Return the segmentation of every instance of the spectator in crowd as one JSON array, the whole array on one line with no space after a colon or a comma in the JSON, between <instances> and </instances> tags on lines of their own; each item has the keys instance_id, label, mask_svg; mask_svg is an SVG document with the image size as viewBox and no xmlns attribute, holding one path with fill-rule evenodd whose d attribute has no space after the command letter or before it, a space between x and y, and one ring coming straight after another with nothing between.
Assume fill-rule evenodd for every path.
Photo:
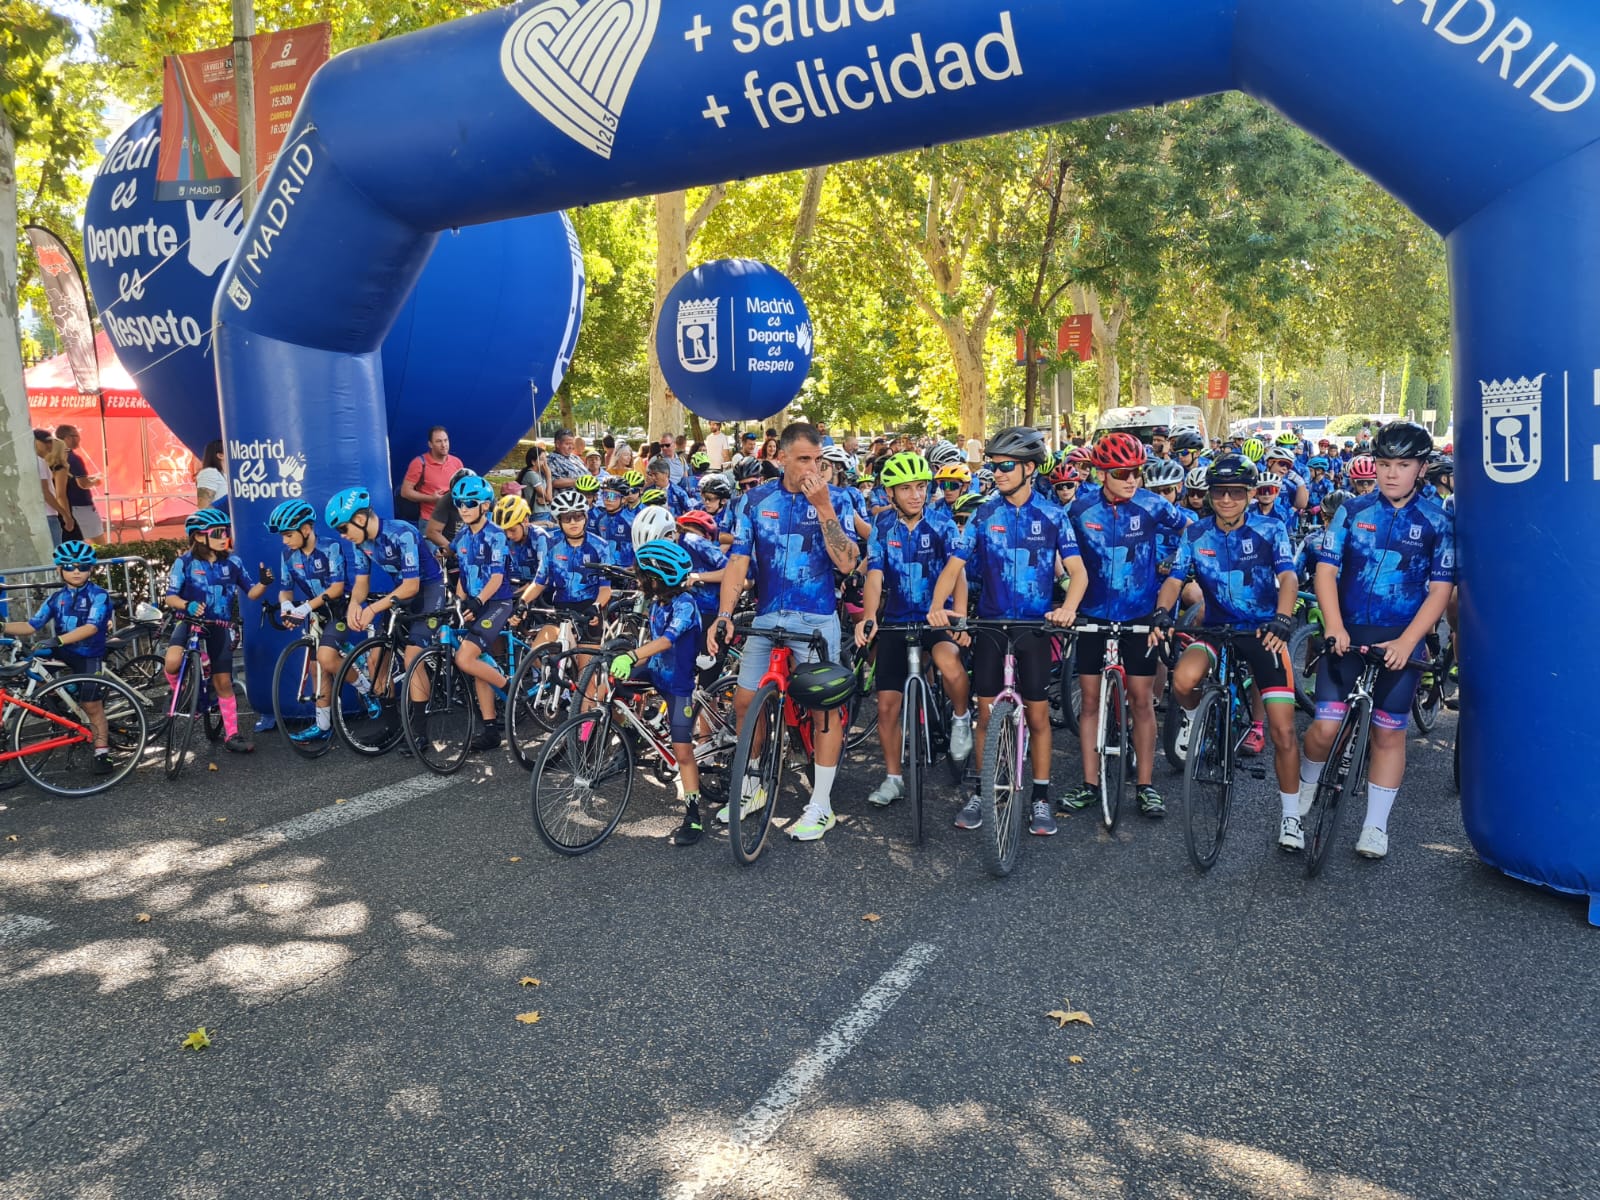
<instances>
[{"instance_id":1,"label":"spectator in crowd","mask_svg":"<svg viewBox=\"0 0 1600 1200\"><path fill-rule=\"evenodd\" d=\"M730 439L722 431L722 422L713 420L709 422L709 432L705 440L705 451L710 461L710 470L721 471L729 462L731 455Z\"/></svg>"},{"instance_id":2,"label":"spectator in crowd","mask_svg":"<svg viewBox=\"0 0 1600 1200\"><path fill-rule=\"evenodd\" d=\"M822 439L820 444L825 447L835 445L835 440L831 435L828 425L821 423L817 423L817 429Z\"/></svg>"},{"instance_id":3,"label":"spectator in crowd","mask_svg":"<svg viewBox=\"0 0 1600 1200\"><path fill-rule=\"evenodd\" d=\"M81 433L75 426L64 424L57 428L56 437L66 445L66 462L68 474L65 491L65 501L70 506L77 539L92 542L103 541L104 525L95 504L93 489L102 486L103 479L93 461L81 448Z\"/></svg>"},{"instance_id":4,"label":"spectator in crowd","mask_svg":"<svg viewBox=\"0 0 1600 1200\"><path fill-rule=\"evenodd\" d=\"M62 544L64 522L70 524L71 520L70 510L59 495L49 461L51 449L56 440L48 429L33 429L33 436L39 480L46 508L47 522L54 547Z\"/></svg>"},{"instance_id":5,"label":"spectator in crowd","mask_svg":"<svg viewBox=\"0 0 1600 1200\"><path fill-rule=\"evenodd\" d=\"M407 468L400 487L401 498L419 504L419 529L425 531L436 505L448 493L451 477L464 469L463 461L450 453L450 439L445 427L437 424L428 431L428 453L416 457Z\"/></svg>"},{"instance_id":6,"label":"spectator in crowd","mask_svg":"<svg viewBox=\"0 0 1600 1200\"><path fill-rule=\"evenodd\" d=\"M551 488L547 461L539 446L535 444L526 451L524 471L519 475L518 482L521 486L521 496L528 503L532 520L543 522L549 521Z\"/></svg>"},{"instance_id":7,"label":"spectator in crowd","mask_svg":"<svg viewBox=\"0 0 1600 1200\"><path fill-rule=\"evenodd\" d=\"M57 500L56 511L62 514L61 519L63 541L80 539L80 534L67 497L67 488L70 481L66 443L52 434L50 444L45 457L45 462L51 477L51 486Z\"/></svg>"},{"instance_id":8,"label":"spectator in crowd","mask_svg":"<svg viewBox=\"0 0 1600 1200\"><path fill-rule=\"evenodd\" d=\"M228 511L229 491L224 453L224 444L219 438L208 443L203 452L199 469L195 478L197 508L215 507L224 512Z\"/></svg>"},{"instance_id":9,"label":"spectator in crowd","mask_svg":"<svg viewBox=\"0 0 1600 1200\"><path fill-rule=\"evenodd\" d=\"M778 438L770 431L758 455L762 460L775 461L778 454Z\"/></svg>"},{"instance_id":10,"label":"spectator in crowd","mask_svg":"<svg viewBox=\"0 0 1600 1200\"><path fill-rule=\"evenodd\" d=\"M632 466L634 457L629 443L625 440L617 440L614 451L607 462L605 468L605 473L614 476L621 474Z\"/></svg>"},{"instance_id":11,"label":"spectator in crowd","mask_svg":"<svg viewBox=\"0 0 1600 1200\"><path fill-rule=\"evenodd\" d=\"M679 453L681 449L679 443L682 439L676 439L669 433L663 433L660 440L659 457L666 461L670 482L675 484L681 481L687 470L686 465Z\"/></svg>"},{"instance_id":12,"label":"spectator in crowd","mask_svg":"<svg viewBox=\"0 0 1600 1200\"><path fill-rule=\"evenodd\" d=\"M584 465L587 472L598 478L604 475L602 453L598 450L592 448L584 455Z\"/></svg>"},{"instance_id":13,"label":"spectator in crowd","mask_svg":"<svg viewBox=\"0 0 1600 1200\"><path fill-rule=\"evenodd\" d=\"M741 435L739 442L739 450L741 455L745 457L758 457L758 436L754 431L748 430Z\"/></svg>"},{"instance_id":14,"label":"spectator in crowd","mask_svg":"<svg viewBox=\"0 0 1600 1200\"><path fill-rule=\"evenodd\" d=\"M577 448L575 436L572 430L563 428L557 430L554 436L554 450L548 457L548 469L552 487L552 496L559 491L572 488L579 477L588 474Z\"/></svg>"}]
</instances>

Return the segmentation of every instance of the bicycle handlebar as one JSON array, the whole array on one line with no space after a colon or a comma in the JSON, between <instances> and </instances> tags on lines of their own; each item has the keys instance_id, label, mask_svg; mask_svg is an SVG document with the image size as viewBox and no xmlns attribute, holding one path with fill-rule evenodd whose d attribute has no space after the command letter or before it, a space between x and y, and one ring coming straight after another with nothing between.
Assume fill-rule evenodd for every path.
<instances>
[{"instance_id":1,"label":"bicycle handlebar","mask_svg":"<svg viewBox=\"0 0 1600 1200\"><path fill-rule=\"evenodd\" d=\"M729 622L737 634L761 637L777 642L805 642L825 653L827 646L826 640L820 632L813 631L801 633L780 629L754 629L754 622L760 618L729 618Z\"/></svg>"}]
</instances>

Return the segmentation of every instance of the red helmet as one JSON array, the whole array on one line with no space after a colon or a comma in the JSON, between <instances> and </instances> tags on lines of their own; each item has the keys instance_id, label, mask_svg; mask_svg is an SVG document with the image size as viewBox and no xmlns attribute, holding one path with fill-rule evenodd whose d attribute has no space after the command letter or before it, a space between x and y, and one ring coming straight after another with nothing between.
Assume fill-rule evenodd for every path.
<instances>
[{"instance_id":1,"label":"red helmet","mask_svg":"<svg viewBox=\"0 0 1600 1200\"><path fill-rule=\"evenodd\" d=\"M1375 460L1369 455L1358 455L1351 460L1348 470L1348 474L1351 479L1376 480Z\"/></svg>"},{"instance_id":2,"label":"red helmet","mask_svg":"<svg viewBox=\"0 0 1600 1200\"><path fill-rule=\"evenodd\" d=\"M1124 432L1114 432L1105 435L1095 444L1092 454L1093 466L1102 470L1125 468L1143 469L1146 462L1145 446L1135 435Z\"/></svg>"},{"instance_id":3,"label":"red helmet","mask_svg":"<svg viewBox=\"0 0 1600 1200\"><path fill-rule=\"evenodd\" d=\"M1051 485L1078 484L1082 482L1082 474L1073 462L1063 462L1055 467L1048 476Z\"/></svg>"},{"instance_id":4,"label":"red helmet","mask_svg":"<svg viewBox=\"0 0 1600 1200\"><path fill-rule=\"evenodd\" d=\"M1092 465L1092 453L1087 447L1077 446L1067 452L1067 458L1070 463L1081 466L1086 465Z\"/></svg>"},{"instance_id":5,"label":"red helmet","mask_svg":"<svg viewBox=\"0 0 1600 1200\"><path fill-rule=\"evenodd\" d=\"M703 510L695 509L686 512L678 517L676 524L680 530L694 532L708 539L716 539L718 535L715 519Z\"/></svg>"}]
</instances>

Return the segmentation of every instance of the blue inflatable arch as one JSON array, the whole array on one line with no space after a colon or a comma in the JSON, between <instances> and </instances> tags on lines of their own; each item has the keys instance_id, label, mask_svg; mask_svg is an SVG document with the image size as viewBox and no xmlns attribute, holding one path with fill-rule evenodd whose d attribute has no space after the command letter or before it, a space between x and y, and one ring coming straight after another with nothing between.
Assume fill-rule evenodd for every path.
<instances>
[{"instance_id":1,"label":"blue inflatable arch","mask_svg":"<svg viewBox=\"0 0 1600 1200\"><path fill-rule=\"evenodd\" d=\"M1600 566L1595 529L1600 513L1600 127L1600 6L1557 0L546 0L487 13L341 55L318 73L217 296L218 362L223 421L230 448L251 461L303 456L305 494L318 501L338 487L390 478L379 346L438 232L451 227L894 151L1233 89L1261 98L1367 172L1448 239L1453 301L1464 669L1471 702L1461 740L1465 827L1482 858L1514 876L1593 897L1600 892L1600 808L1583 784L1595 759L1589 660L1580 639ZM267 511L270 498L240 505L247 554Z\"/></svg>"}]
</instances>

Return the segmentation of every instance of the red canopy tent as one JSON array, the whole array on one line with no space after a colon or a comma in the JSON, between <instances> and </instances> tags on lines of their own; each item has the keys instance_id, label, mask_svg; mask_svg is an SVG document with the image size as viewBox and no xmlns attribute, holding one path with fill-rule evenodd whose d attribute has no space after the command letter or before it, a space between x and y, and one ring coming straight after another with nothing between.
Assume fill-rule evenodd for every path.
<instances>
[{"instance_id":1,"label":"red canopy tent","mask_svg":"<svg viewBox=\"0 0 1600 1200\"><path fill-rule=\"evenodd\" d=\"M108 335L102 330L95 335L102 389L100 395L80 393L65 353L41 362L24 372L31 425L52 430L63 424L77 425L82 435L82 448L103 470L107 486L98 495L112 540L135 540L158 535L154 526L179 524L194 507L194 478L199 462L162 422L118 360Z\"/></svg>"}]
</instances>

